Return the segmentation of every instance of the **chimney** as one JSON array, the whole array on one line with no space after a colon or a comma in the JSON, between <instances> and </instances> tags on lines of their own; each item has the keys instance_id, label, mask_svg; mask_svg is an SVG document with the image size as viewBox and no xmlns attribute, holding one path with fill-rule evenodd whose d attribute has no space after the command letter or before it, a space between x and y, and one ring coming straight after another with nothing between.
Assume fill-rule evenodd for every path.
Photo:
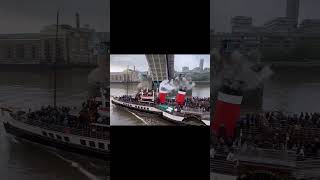
<instances>
[{"instance_id":1,"label":"chimney","mask_svg":"<svg viewBox=\"0 0 320 180\"><path fill-rule=\"evenodd\" d=\"M78 11L76 14L76 28L79 29L80 27L80 19Z\"/></svg>"},{"instance_id":2,"label":"chimney","mask_svg":"<svg viewBox=\"0 0 320 180\"><path fill-rule=\"evenodd\" d=\"M179 90L176 96L176 103L179 105L184 105L186 92L184 91Z\"/></svg>"},{"instance_id":3,"label":"chimney","mask_svg":"<svg viewBox=\"0 0 320 180\"><path fill-rule=\"evenodd\" d=\"M167 91L163 90L160 89L159 94L159 102L162 104L166 102Z\"/></svg>"},{"instance_id":4,"label":"chimney","mask_svg":"<svg viewBox=\"0 0 320 180\"><path fill-rule=\"evenodd\" d=\"M216 104L215 110L212 123L211 122L211 127L218 137L219 136L233 137L236 126L236 122L240 119L240 107L242 100L243 96L241 95L234 95L234 93L228 93L221 91L218 94L218 98Z\"/></svg>"}]
</instances>

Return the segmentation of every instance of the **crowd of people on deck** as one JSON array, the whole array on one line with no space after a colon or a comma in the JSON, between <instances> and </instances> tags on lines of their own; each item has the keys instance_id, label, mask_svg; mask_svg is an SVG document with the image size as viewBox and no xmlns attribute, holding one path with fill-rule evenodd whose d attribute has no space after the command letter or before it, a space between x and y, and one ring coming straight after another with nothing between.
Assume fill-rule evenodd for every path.
<instances>
[{"instance_id":1,"label":"crowd of people on deck","mask_svg":"<svg viewBox=\"0 0 320 180\"><path fill-rule=\"evenodd\" d=\"M228 154L235 149L241 147L257 149L257 148L266 149L271 149L281 151L288 151L295 152L298 158L301 159L305 158L306 156L311 157L320 156L320 113L305 113L301 112L300 114L288 114L280 112L267 112L263 113L249 113L239 119L235 133L235 137L226 137L223 132L223 125L221 128L212 138L212 144L216 152L218 148L220 151Z\"/></svg>"},{"instance_id":2,"label":"crowd of people on deck","mask_svg":"<svg viewBox=\"0 0 320 180\"><path fill-rule=\"evenodd\" d=\"M62 106L56 107L48 105L49 106L43 106L38 110L32 112L30 108L28 112L20 114L25 116L19 116L19 113L17 117L19 119L24 118L29 121L36 122L36 121L44 123L57 125L66 127L79 128L84 128L89 127L89 123L94 123L109 124L109 118L102 116L98 113L98 109L102 103L99 101L97 101L92 97L82 104L82 107L78 117L70 113L71 109L70 107Z\"/></svg>"},{"instance_id":3,"label":"crowd of people on deck","mask_svg":"<svg viewBox=\"0 0 320 180\"><path fill-rule=\"evenodd\" d=\"M129 95L122 95L124 96L115 97L120 101L131 103L139 103L139 100L137 96L135 97L133 97Z\"/></svg>"},{"instance_id":4,"label":"crowd of people on deck","mask_svg":"<svg viewBox=\"0 0 320 180\"><path fill-rule=\"evenodd\" d=\"M165 103L161 103L163 104L173 106L176 111L179 112L183 110L188 111L188 110L193 111L209 112L210 110L210 99L209 97L205 98L195 97L188 97L184 99L186 100L185 101L184 105L178 105L175 100L176 99L167 99ZM125 95L117 97L116 98L121 101L133 103L139 103L141 99L139 94L138 94L134 97L133 97L129 95ZM160 104L159 99L155 99L155 104Z\"/></svg>"},{"instance_id":5,"label":"crowd of people on deck","mask_svg":"<svg viewBox=\"0 0 320 180\"><path fill-rule=\"evenodd\" d=\"M188 111L192 111L209 112L210 110L210 98L206 98L192 97L187 97L185 100L185 101L184 105L178 105L175 100L176 99L168 99L165 104L173 106L177 109L178 112L182 111L180 110Z\"/></svg>"},{"instance_id":6,"label":"crowd of people on deck","mask_svg":"<svg viewBox=\"0 0 320 180\"><path fill-rule=\"evenodd\" d=\"M185 107L190 108L199 109L203 111L203 112L207 112L210 111L210 99L209 97L203 98L197 97L194 97L190 98L186 98L185 105Z\"/></svg>"},{"instance_id":7,"label":"crowd of people on deck","mask_svg":"<svg viewBox=\"0 0 320 180\"><path fill-rule=\"evenodd\" d=\"M94 97L92 97L82 104L82 109L80 112L79 120L80 124L85 125L89 123L98 123L110 125L110 119L104 116L101 116L98 111L99 107L103 106L101 101L96 101Z\"/></svg>"},{"instance_id":8,"label":"crowd of people on deck","mask_svg":"<svg viewBox=\"0 0 320 180\"><path fill-rule=\"evenodd\" d=\"M240 122L242 126L258 126L263 124L272 127L277 127L277 125L282 127L285 126L295 126L298 128L320 128L320 113L309 113L305 112L305 113L301 112L300 114L286 114L279 112L266 112L264 113L256 114L252 113L250 114L246 114L246 118L241 118Z\"/></svg>"},{"instance_id":9,"label":"crowd of people on deck","mask_svg":"<svg viewBox=\"0 0 320 180\"><path fill-rule=\"evenodd\" d=\"M32 111L29 108L29 113L28 111L27 115L28 120L36 120L47 123L52 124L54 124L66 126L72 126L75 124L76 120L76 118L75 117L70 115L70 108L68 107L63 106L59 107L54 107L49 105L47 106L42 106L40 110Z\"/></svg>"}]
</instances>

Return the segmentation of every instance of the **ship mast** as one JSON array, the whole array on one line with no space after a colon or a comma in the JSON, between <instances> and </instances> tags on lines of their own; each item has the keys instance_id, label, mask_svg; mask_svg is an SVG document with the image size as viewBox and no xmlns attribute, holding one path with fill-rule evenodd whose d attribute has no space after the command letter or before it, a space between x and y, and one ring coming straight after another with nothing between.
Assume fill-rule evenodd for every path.
<instances>
[{"instance_id":1,"label":"ship mast","mask_svg":"<svg viewBox=\"0 0 320 180\"><path fill-rule=\"evenodd\" d=\"M56 26L56 30L55 45L55 54L54 69L54 106L56 109L56 85L57 87L56 76L57 76L56 73L57 60L58 50L58 37L59 21L59 9L57 12Z\"/></svg>"},{"instance_id":2,"label":"ship mast","mask_svg":"<svg viewBox=\"0 0 320 180\"><path fill-rule=\"evenodd\" d=\"M128 76L129 65L127 65L127 69L126 80L126 91L128 97L128 80L129 74Z\"/></svg>"}]
</instances>

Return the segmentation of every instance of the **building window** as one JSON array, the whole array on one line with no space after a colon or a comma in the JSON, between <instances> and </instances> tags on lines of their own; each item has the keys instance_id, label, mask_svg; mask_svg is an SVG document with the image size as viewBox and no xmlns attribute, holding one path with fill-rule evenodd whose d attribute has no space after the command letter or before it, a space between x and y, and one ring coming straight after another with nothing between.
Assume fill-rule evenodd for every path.
<instances>
[{"instance_id":1,"label":"building window","mask_svg":"<svg viewBox=\"0 0 320 180\"><path fill-rule=\"evenodd\" d=\"M95 142L91 141L89 143L90 147L95 147Z\"/></svg>"},{"instance_id":2,"label":"building window","mask_svg":"<svg viewBox=\"0 0 320 180\"><path fill-rule=\"evenodd\" d=\"M107 144L108 150L112 149L111 148L110 144Z\"/></svg>"},{"instance_id":3,"label":"building window","mask_svg":"<svg viewBox=\"0 0 320 180\"><path fill-rule=\"evenodd\" d=\"M44 42L45 46L44 44L45 48L45 56L48 61L51 57L50 56L50 44L49 40L45 40L45 44Z\"/></svg>"},{"instance_id":4,"label":"building window","mask_svg":"<svg viewBox=\"0 0 320 180\"><path fill-rule=\"evenodd\" d=\"M64 136L64 140L67 142L71 142L70 141L69 137Z\"/></svg>"},{"instance_id":5,"label":"building window","mask_svg":"<svg viewBox=\"0 0 320 180\"><path fill-rule=\"evenodd\" d=\"M12 58L12 49L13 48L10 47L6 48L6 53L5 57L8 58Z\"/></svg>"},{"instance_id":6,"label":"building window","mask_svg":"<svg viewBox=\"0 0 320 180\"><path fill-rule=\"evenodd\" d=\"M32 57L34 60L36 57L36 47L34 46L32 46L32 51L31 49Z\"/></svg>"},{"instance_id":7,"label":"building window","mask_svg":"<svg viewBox=\"0 0 320 180\"><path fill-rule=\"evenodd\" d=\"M46 132L44 131L42 131L42 135L47 136L48 136Z\"/></svg>"},{"instance_id":8,"label":"building window","mask_svg":"<svg viewBox=\"0 0 320 180\"><path fill-rule=\"evenodd\" d=\"M81 145L87 146L86 145L86 141L81 139L80 140Z\"/></svg>"},{"instance_id":9,"label":"building window","mask_svg":"<svg viewBox=\"0 0 320 180\"><path fill-rule=\"evenodd\" d=\"M51 133L49 133L49 136L52 138L54 138L54 135Z\"/></svg>"},{"instance_id":10,"label":"building window","mask_svg":"<svg viewBox=\"0 0 320 180\"><path fill-rule=\"evenodd\" d=\"M18 58L24 58L24 52L25 54L24 49L24 45L19 45L16 49L16 54Z\"/></svg>"},{"instance_id":11,"label":"building window","mask_svg":"<svg viewBox=\"0 0 320 180\"><path fill-rule=\"evenodd\" d=\"M56 135L56 137L58 140L62 140L62 137L60 135Z\"/></svg>"},{"instance_id":12,"label":"building window","mask_svg":"<svg viewBox=\"0 0 320 180\"><path fill-rule=\"evenodd\" d=\"M105 149L105 144L100 142L99 143L98 145L100 149Z\"/></svg>"}]
</instances>

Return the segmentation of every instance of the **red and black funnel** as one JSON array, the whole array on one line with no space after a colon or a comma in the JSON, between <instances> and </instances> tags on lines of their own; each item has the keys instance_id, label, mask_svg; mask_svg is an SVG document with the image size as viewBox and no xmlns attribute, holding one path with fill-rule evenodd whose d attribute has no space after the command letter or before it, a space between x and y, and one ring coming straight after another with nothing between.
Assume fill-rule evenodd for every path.
<instances>
[{"instance_id":1,"label":"red and black funnel","mask_svg":"<svg viewBox=\"0 0 320 180\"><path fill-rule=\"evenodd\" d=\"M167 91L161 90L159 92L159 102L163 104L164 103L166 102Z\"/></svg>"},{"instance_id":2,"label":"red and black funnel","mask_svg":"<svg viewBox=\"0 0 320 180\"><path fill-rule=\"evenodd\" d=\"M235 132L236 124L240 117L240 107L242 100L243 97L241 92L239 91L230 90L230 88L226 88L229 90L224 89L219 91L214 114L213 116L213 120L211 124L211 128L218 136L233 137Z\"/></svg>"},{"instance_id":3,"label":"red and black funnel","mask_svg":"<svg viewBox=\"0 0 320 180\"><path fill-rule=\"evenodd\" d=\"M186 91L180 90L179 90L176 96L176 103L179 105L184 105L185 101Z\"/></svg>"}]
</instances>

